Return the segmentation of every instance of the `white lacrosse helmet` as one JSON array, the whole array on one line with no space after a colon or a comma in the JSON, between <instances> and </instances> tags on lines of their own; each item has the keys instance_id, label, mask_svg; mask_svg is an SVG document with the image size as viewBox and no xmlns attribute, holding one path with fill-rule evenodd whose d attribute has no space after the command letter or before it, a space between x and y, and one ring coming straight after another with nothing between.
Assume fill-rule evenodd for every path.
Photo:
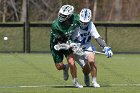
<instances>
[{"instance_id":1,"label":"white lacrosse helmet","mask_svg":"<svg viewBox=\"0 0 140 93\"><path fill-rule=\"evenodd\" d=\"M86 28L88 24L91 20L91 10L87 8L83 8L80 13L80 24L81 22L80 26L83 28Z\"/></svg>"},{"instance_id":2,"label":"white lacrosse helmet","mask_svg":"<svg viewBox=\"0 0 140 93\"><path fill-rule=\"evenodd\" d=\"M59 22L63 22L70 18L74 11L74 7L70 5L63 5L60 9L58 14L58 18Z\"/></svg>"}]
</instances>

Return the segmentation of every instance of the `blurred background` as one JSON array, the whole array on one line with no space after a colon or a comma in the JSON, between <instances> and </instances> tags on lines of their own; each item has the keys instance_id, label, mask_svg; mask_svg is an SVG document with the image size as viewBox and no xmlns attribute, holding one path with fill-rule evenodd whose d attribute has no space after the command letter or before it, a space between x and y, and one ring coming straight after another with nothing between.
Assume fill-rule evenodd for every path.
<instances>
[{"instance_id":1,"label":"blurred background","mask_svg":"<svg viewBox=\"0 0 140 93\"><path fill-rule=\"evenodd\" d=\"M65 4L70 4L74 6L75 8L75 12L79 13L82 8L86 7L91 9L92 11L92 19L95 24L100 35L104 38L108 45L112 47L113 51L116 53L140 53L140 29L139 31L140 23L140 5L139 0L0 0L0 52L50 52L49 45L49 38L51 29L50 28L52 22L56 17L57 19L57 14L61 6ZM98 51L102 51L101 50L94 40L93 41L96 46ZM2 39L5 37L9 37L8 38L7 40Z\"/></svg>"},{"instance_id":2,"label":"blurred background","mask_svg":"<svg viewBox=\"0 0 140 93\"><path fill-rule=\"evenodd\" d=\"M25 21L26 13L26 4L29 3L29 17L30 21L53 21L57 16L58 11L60 7L64 4L70 4L74 6L75 8L75 12L79 13L82 8L87 7L91 9L93 14L93 20L98 21L136 21L140 20L140 5L139 0L0 0L0 21L3 22L21 22Z\"/></svg>"}]
</instances>

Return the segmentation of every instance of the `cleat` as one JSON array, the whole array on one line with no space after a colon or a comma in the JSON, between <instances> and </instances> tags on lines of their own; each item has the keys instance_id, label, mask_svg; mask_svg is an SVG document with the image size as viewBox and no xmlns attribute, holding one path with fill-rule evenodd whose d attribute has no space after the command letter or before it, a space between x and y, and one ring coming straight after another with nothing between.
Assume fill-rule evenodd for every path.
<instances>
[{"instance_id":1,"label":"cleat","mask_svg":"<svg viewBox=\"0 0 140 93\"><path fill-rule=\"evenodd\" d=\"M84 74L84 81L86 86L90 86L90 79L88 74Z\"/></svg>"},{"instance_id":2,"label":"cleat","mask_svg":"<svg viewBox=\"0 0 140 93\"><path fill-rule=\"evenodd\" d=\"M82 88L84 87L77 82L74 82L73 86L74 84L74 87L78 88Z\"/></svg>"},{"instance_id":3,"label":"cleat","mask_svg":"<svg viewBox=\"0 0 140 93\"><path fill-rule=\"evenodd\" d=\"M64 69L63 72L63 77L65 81L68 80L69 74L68 75L69 66L70 65L66 64Z\"/></svg>"},{"instance_id":4,"label":"cleat","mask_svg":"<svg viewBox=\"0 0 140 93\"><path fill-rule=\"evenodd\" d=\"M93 83L93 87L95 88L99 88L101 86L97 83Z\"/></svg>"}]
</instances>

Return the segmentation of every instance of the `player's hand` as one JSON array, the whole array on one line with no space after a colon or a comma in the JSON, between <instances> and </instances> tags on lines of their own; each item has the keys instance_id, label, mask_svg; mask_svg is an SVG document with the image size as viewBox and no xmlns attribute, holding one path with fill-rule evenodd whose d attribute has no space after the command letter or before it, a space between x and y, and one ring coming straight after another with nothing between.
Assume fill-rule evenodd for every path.
<instances>
[{"instance_id":1,"label":"player's hand","mask_svg":"<svg viewBox=\"0 0 140 93\"><path fill-rule=\"evenodd\" d=\"M113 52L112 52L110 47L104 47L105 54L107 57L108 58L112 57L113 56Z\"/></svg>"},{"instance_id":2,"label":"player's hand","mask_svg":"<svg viewBox=\"0 0 140 93\"><path fill-rule=\"evenodd\" d=\"M85 54L82 48L81 48L76 47L72 48L74 54L76 54L80 56L83 56Z\"/></svg>"}]
</instances>

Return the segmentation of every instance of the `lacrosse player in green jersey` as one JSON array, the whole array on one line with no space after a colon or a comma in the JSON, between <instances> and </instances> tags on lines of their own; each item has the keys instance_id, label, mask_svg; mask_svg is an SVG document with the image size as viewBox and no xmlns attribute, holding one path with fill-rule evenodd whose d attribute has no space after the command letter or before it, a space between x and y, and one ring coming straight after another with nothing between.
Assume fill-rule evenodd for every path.
<instances>
[{"instance_id":1,"label":"lacrosse player in green jersey","mask_svg":"<svg viewBox=\"0 0 140 93\"><path fill-rule=\"evenodd\" d=\"M51 30L50 43L50 48L52 55L55 65L58 70L63 70L64 80L68 80L69 75L68 74L68 70L70 66L70 70L73 80L74 87L81 88L83 88L83 86L78 83L77 78L77 69L75 65L75 62L73 52L71 49L64 49L56 50L54 47L59 44L64 43L65 43L70 40L70 37L75 28L80 25L79 18L78 14L74 13L74 7L70 5L63 5L60 9L58 13L58 18L55 20L54 21L51 27L52 32ZM66 57L67 61L68 64L64 64L63 61L64 56Z\"/></svg>"}]
</instances>

